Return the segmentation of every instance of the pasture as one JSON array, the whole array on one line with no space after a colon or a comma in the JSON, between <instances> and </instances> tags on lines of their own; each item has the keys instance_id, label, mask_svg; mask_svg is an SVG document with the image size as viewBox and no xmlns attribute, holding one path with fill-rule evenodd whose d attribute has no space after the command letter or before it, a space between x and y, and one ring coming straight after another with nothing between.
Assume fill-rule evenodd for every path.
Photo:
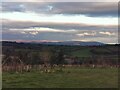
<instances>
[{"instance_id":1,"label":"pasture","mask_svg":"<svg viewBox=\"0 0 120 90\"><path fill-rule=\"evenodd\" d=\"M117 88L118 82L118 69L114 67L112 68L107 68L109 67L103 68L99 68L81 67L77 67L73 66L71 67L65 67L62 72L58 71L52 72L51 73L47 73L39 71L33 70L29 72L18 73L12 72L3 72L2 79L2 84L3 88Z\"/></svg>"},{"instance_id":2,"label":"pasture","mask_svg":"<svg viewBox=\"0 0 120 90\"><path fill-rule=\"evenodd\" d=\"M4 42L2 48L2 69L3 73L2 74L2 84L3 88L117 88L118 86L118 68L120 64L118 62L118 46L116 45L95 46L65 46L47 45L20 43ZM60 67L64 65L66 67Z\"/></svg>"}]
</instances>

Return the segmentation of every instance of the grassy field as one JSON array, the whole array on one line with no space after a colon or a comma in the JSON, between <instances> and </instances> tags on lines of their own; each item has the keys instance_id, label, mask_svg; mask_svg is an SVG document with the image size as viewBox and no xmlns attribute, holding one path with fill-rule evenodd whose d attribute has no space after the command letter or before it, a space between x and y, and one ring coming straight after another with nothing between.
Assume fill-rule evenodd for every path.
<instances>
[{"instance_id":1,"label":"grassy field","mask_svg":"<svg viewBox=\"0 0 120 90\"><path fill-rule=\"evenodd\" d=\"M117 52L118 48L114 46L109 47L111 46L101 47L89 47L85 46L87 47L77 46L79 47L75 46L70 46L72 47L66 46L43 46L43 48L49 48L50 50L50 48L54 50L61 49L59 48L63 49L65 54L69 56L82 57L89 57L93 55L99 55L97 56L102 55L108 54L107 55L107 56L111 54L109 53L113 53L110 55L115 55L117 54L112 52ZM43 51L41 50L42 48L40 50L38 49L33 49L35 48L31 49L27 49L23 48L21 49L17 48L16 50L15 48L15 51L30 52L36 53L40 53ZM94 52L92 52L93 49Z\"/></svg>"},{"instance_id":2,"label":"grassy field","mask_svg":"<svg viewBox=\"0 0 120 90\"><path fill-rule=\"evenodd\" d=\"M92 52L91 54L90 49L83 49L79 50L76 50L71 53L71 55L77 57L75 56L80 57L88 57L92 55Z\"/></svg>"},{"instance_id":3,"label":"grassy field","mask_svg":"<svg viewBox=\"0 0 120 90\"><path fill-rule=\"evenodd\" d=\"M117 87L118 77L118 72L117 68L99 68L91 69L93 68L72 67L68 67L70 68L65 68L64 67L63 72L46 73L42 73L39 71L34 71L34 70L30 72L18 73L12 73L4 72L2 76L3 76L2 81L3 88L75 88L73 87L78 88L115 88Z\"/></svg>"}]
</instances>

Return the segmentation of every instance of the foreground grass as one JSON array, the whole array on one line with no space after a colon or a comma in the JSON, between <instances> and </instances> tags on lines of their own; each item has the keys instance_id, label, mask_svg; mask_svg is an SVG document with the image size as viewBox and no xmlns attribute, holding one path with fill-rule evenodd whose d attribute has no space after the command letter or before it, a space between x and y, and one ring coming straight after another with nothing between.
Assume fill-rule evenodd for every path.
<instances>
[{"instance_id":1,"label":"foreground grass","mask_svg":"<svg viewBox=\"0 0 120 90\"><path fill-rule=\"evenodd\" d=\"M18 73L10 73L4 72L3 74L2 85L3 83L3 88L75 88L73 87L78 88L117 88L118 76L118 72L117 68L97 68L93 69L87 68L74 67L64 68L63 72L46 73L42 73L39 71L34 71L34 70L30 72Z\"/></svg>"}]
</instances>

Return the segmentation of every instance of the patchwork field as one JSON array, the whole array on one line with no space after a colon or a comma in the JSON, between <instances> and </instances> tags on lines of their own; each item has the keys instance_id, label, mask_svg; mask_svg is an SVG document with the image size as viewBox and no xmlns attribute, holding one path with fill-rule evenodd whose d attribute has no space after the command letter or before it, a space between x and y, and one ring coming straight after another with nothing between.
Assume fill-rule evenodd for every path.
<instances>
[{"instance_id":1,"label":"patchwork field","mask_svg":"<svg viewBox=\"0 0 120 90\"><path fill-rule=\"evenodd\" d=\"M67 67L62 70L64 71L58 72L48 73L32 70L31 72L17 73L12 73L4 72L2 76L2 84L3 88L117 88L118 82L118 72L117 68L96 68L78 67Z\"/></svg>"}]
</instances>

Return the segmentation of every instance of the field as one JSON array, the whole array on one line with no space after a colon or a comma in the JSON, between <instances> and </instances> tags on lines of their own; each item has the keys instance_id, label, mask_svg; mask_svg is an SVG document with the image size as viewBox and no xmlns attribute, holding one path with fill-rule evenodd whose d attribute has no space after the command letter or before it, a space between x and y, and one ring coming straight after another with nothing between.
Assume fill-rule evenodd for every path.
<instances>
[{"instance_id":1,"label":"field","mask_svg":"<svg viewBox=\"0 0 120 90\"><path fill-rule=\"evenodd\" d=\"M3 70L2 77L2 84L3 88L117 88L118 84L118 68L120 64L119 62L118 64L118 45L114 45L96 46L64 46L48 45L20 43L4 42L2 48L2 58L3 56L2 63L2 72ZM53 69L52 64L54 66L55 64L54 71L48 72L47 70L54 70ZM63 71L60 71L61 67L59 66L64 65ZM41 65L41 67L34 68L35 64L37 66ZM32 68L28 67L32 65ZM56 69L60 69L58 70L56 72Z\"/></svg>"},{"instance_id":2,"label":"field","mask_svg":"<svg viewBox=\"0 0 120 90\"><path fill-rule=\"evenodd\" d=\"M45 73L45 72L43 73L39 71L32 70L31 72L15 73L13 73L3 72L2 79L3 88L117 88L118 80L118 72L117 68L97 68L79 67L65 67L62 72Z\"/></svg>"}]
</instances>

